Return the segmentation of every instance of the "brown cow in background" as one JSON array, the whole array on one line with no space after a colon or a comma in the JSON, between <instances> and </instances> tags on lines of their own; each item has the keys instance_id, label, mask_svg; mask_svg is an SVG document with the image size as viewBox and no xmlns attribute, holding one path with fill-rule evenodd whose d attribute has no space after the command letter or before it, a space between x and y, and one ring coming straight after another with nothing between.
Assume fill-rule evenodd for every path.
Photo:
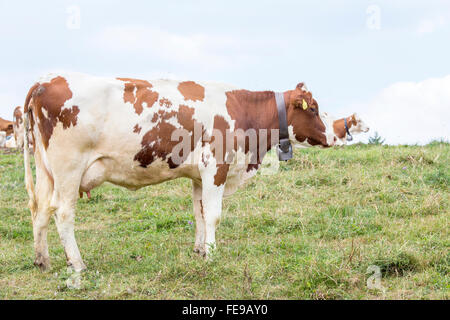
<instances>
[{"instance_id":1,"label":"brown cow in background","mask_svg":"<svg viewBox=\"0 0 450 320\"><path fill-rule=\"evenodd\" d=\"M13 117L14 138L15 138L17 148L19 148L23 149L24 140L24 136L23 115L23 109L21 106L17 106L14 110Z\"/></svg>"},{"instance_id":2,"label":"brown cow in background","mask_svg":"<svg viewBox=\"0 0 450 320\"><path fill-rule=\"evenodd\" d=\"M5 131L7 136L11 135L13 132L13 122L11 121L6 120L0 117L0 131Z\"/></svg>"}]
</instances>

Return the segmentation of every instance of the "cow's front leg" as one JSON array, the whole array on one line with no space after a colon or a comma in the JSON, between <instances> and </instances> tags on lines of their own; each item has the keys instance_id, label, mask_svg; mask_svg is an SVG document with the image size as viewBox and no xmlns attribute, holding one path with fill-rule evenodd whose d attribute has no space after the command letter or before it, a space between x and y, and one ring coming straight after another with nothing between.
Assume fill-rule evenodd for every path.
<instances>
[{"instance_id":1,"label":"cow's front leg","mask_svg":"<svg viewBox=\"0 0 450 320\"><path fill-rule=\"evenodd\" d=\"M202 193L202 188L200 184L193 182L193 195L192 193L194 214L196 221L195 239L194 252L199 254L203 256L205 255L205 225L203 209L203 204L201 199Z\"/></svg>"},{"instance_id":2,"label":"cow's front leg","mask_svg":"<svg viewBox=\"0 0 450 320\"><path fill-rule=\"evenodd\" d=\"M194 200L194 212L196 221L195 240L194 248L194 252L199 254L203 256L206 254L205 247L205 222L203 216L203 208L202 200Z\"/></svg>"},{"instance_id":3,"label":"cow's front leg","mask_svg":"<svg viewBox=\"0 0 450 320\"><path fill-rule=\"evenodd\" d=\"M224 186L218 187L211 187L211 189L205 192L205 187L204 190L204 195L202 199L203 208L205 225L205 232L204 236L205 242L204 249L205 247L205 256L208 258L216 246L216 241L215 237L216 227L220 220L221 215L222 211L222 206L223 192Z\"/></svg>"},{"instance_id":4,"label":"cow's front leg","mask_svg":"<svg viewBox=\"0 0 450 320\"><path fill-rule=\"evenodd\" d=\"M224 164L217 167L213 175L210 171L202 176L202 203L205 226L205 254L207 258L209 257L216 246L215 233L217 224L219 223L222 211L222 203L228 165Z\"/></svg>"}]
</instances>

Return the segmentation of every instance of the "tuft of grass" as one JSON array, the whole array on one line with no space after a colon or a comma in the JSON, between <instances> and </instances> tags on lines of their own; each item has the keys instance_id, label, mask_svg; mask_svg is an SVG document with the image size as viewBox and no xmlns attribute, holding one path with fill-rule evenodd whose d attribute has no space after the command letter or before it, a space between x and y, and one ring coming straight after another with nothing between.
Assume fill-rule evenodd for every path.
<instances>
[{"instance_id":1,"label":"tuft of grass","mask_svg":"<svg viewBox=\"0 0 450 320\"><path fill-rule=\"evenodd\" d=\"M446 168L442 166L441 166L436 169L428 173L424 176L424 182L430 186L443 189L444 191L448 191L448 190L450 183L450 171Z\"/></svg>"},{"instance_id":2,"label":"tuft of grass","mask_svg":"<svg viewBox=\"0 0 450 320\"><path fill-rule=\"evenodd\" d=\"M372 264L380 267L381 272L384 277L388 277L395 276L400 277L405 275L406 273L416 271L419 269L419 262L417 258L412 254L402 252L390 257L383 256L376 258Z\"/></svg>"},{"instance_id":3,"label":"tuft of grass","mask_svg":"<svg viewBox=\"0 0 450 320\"><path fill-rule=\"evenodd\" d=\"M33 264L34 259L31 218L27 206L28 200L24 184L23 162L21 154L15 151L0 150L0 299L446 299L450 298L449 246L449 198L450 146L447 142L437 141L425 146L396 146L356 144L342 148L322 150L315 148L296 150L292 161L280 164L280 170L274 175L258 175L244 188L224 200L222 220L217 230L217 248L211 260L207 262L192 252L195 229L191 198L191 183L186 178L172 181L133 192L108 184L92 191L92 199L80 199L77 205L76 228L77 241L88 270L82 273L78 290L67 286L73 275L67 269L64 253L54 223L50 223L48 240L52 267L49 272L40 272ZM367 269L374 264L380 269L382 290L369 289Z\"/></svg>"}]
</instances>

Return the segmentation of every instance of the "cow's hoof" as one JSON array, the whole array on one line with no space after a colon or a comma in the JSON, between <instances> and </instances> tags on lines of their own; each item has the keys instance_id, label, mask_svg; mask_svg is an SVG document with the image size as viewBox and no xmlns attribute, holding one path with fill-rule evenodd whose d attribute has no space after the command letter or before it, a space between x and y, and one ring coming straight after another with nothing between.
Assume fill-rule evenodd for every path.
<instances>
[{"instance_id":1,"label":"cow's hoof","mask_svg":"<svg viewBox=\"0 0 450 320\"><path fill-rule=\"evenodd\" d=\"M67 262L67 264L68 268L75 272L82 272L82 271L87 269L86 265L83 262L79 263L73 263Z\"/></svg>"},{"instance_id":2,"label":"cow's hoof","mask_svg":"<svg viewBox=\"0 0 450 320\"><path fill-rule=\"evenodd\" d=\"M42 271L48 271L51 267L50 263L49 258L43 258L42 256L35 258L34 265L37 266Z\"/></svg>"},{"instance_id":3,"label":"cow's hoof","mask_svg":"<svg viewBox=\"0 0 450 320\"><path fill-rule=\"evenodd\" d=\"M203 248L197 247L195 247L193 251L195 252L193 253L196 253L201 256L204 257L206 256L206 252Z\"/></svg>"},{"instance_id":4,"label":"cow's hoof","mask_svg":"<svg viewBox=\"0 0 450 320\"><path fill-rule=\"evenodd\" d=\"M76 273L77 272L81 272L87 269L86 265L83 264L77 268L75 268Z\"/></svg>"}]
</instances>

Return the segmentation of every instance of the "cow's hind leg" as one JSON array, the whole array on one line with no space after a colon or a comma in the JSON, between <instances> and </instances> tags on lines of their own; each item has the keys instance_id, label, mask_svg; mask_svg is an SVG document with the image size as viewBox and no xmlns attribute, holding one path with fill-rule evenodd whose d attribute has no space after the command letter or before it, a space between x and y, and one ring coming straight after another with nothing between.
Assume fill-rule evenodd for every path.
<instances>
[{"instance_id":1,"label":"cow's hind leg","mask_svg":"<svg viewBox=\"0 0 450 320\"><path fill-rule=\"evenodd\" d=\"M64 248L68 266L70 266L76 271L80 271L86 268L81 256L75 237L74 229L76 205L79 195L79 191L82 172L78 170L67 171L62 170L65 174L54 175L62 178L59 180L55 180L55 190L52 201L52 206L56 207L54 218L61 242ZM70 176L67 172L71 172Z\"/></svg>"},{"instance_id":2,"label":"cow's hind leg","mask_svg":"<svg viewBox=\"0 0 450 320\"><path fill-rule=\"evenodd\" d=\"M34 264L42 270L46 270L50 268L50 262L48 248L47 240L48 226L51 214L48 208L38 208L35 216L33 220L33 233L34 239L35 259Z\"/></svg>"},{"instance_id":3,"label":"cow's hind leg","mask_svg":"<svg viewBox=\"0 0 450 320\"><path fill-rule=\"evenodd\" d=\"M72 266L75 271L80 271L86 268L81 256L75 237L74 228L76 199L70 198L66 198L63 202L59 204L58 208L55 213L55 219L56 225L60 238L62 244L64 248L68 266Z\"/></svg>"},{"instance_id":4,"label":"cow's hind leg","mask_svg":"<svg viewBox=\"0 0 450 320\"><path fill-rule=\"evenodd\" d=\"M46 270L50 268L50 263L47 240L48 226L52 211L50 204L51 198L53 191L53 180L46 171L41 160L39 153L37 151L35 155L36 169L36 204L30 203L30 207L32 216L35 256L36 255L34 264L40 267L41 270Z\"/></svg>"},{"instance_id":5,"label":"cow's hind leg","mask_svg":"<svg viewBox=\"0 0 450 320\"><path fill-rule=\"evenodd\" d=\"M50 214L46 210L42 210L38 209L35 217L33 220L33 231L34 239L35 259L34 264L42 270L46 270L50 268L50 261L49 257L47 240L48 226L50 218Z\"/></svg>"}]
</instances>

